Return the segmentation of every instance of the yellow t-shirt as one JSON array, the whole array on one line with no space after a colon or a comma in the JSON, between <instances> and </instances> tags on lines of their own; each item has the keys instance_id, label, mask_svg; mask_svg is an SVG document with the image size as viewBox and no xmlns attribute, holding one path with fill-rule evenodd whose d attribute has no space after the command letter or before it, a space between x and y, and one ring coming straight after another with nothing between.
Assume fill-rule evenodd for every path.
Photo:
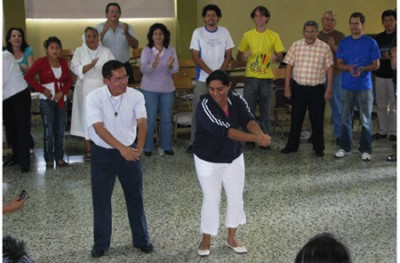
<instances>
[{"instance_id":1,"label":"yellow t-shirt","mask_svg":"<svg viewBox=\"0 0 400 263\"><path fill-rule=\"evenodd\" d=\"M271 63L271 56L275 53L283 52L284 48L278 33L275 32L269 29L261 33L256 31L256 29L253 29L243 34L238 50L243 52L250 51L250 55L247 62L245 75L246 77L261 78L265 79L269 78L273 78Z\"/></svg>"}]
</instances>

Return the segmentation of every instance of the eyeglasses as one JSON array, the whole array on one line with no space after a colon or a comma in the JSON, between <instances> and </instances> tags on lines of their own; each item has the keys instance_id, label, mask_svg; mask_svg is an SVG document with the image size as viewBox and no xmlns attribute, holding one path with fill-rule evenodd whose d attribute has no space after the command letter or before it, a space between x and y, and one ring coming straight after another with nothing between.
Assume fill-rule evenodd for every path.
<instances>
[{"instance_id":1,"label":"eyeglasses","mask_svg":"<svg viewBox=\"0 0 400 263\"><path fill-rule=\"evenodd\" d=\"M112 80L113 79L110 79L111 81L119 83L123 82L128 81L129 77L130 76L125 75L127 76L121 77L117 77Z\"/></svg>"}]
</instances>

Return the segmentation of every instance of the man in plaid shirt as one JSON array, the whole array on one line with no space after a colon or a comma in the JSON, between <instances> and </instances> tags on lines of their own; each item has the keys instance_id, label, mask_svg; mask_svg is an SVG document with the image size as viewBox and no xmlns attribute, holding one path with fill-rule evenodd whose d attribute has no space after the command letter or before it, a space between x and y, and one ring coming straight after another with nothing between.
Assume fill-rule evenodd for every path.
<instances>
[{"instance_id":1,"label":"man in plaid shirt","mask_svg":"<svg viewBox=\"0 0 400 263\"><path fill-rule=\"evenodd\" d=\"M324 118L325 100L329 100L332 95L332 84L334 68L333 56L329 46L321 40L317 39L318 33L318 24L314 21L307 21L303 27L303 32L304 38L293 43L283 61L287 64L285 78L285 96L292 100L291 127L287 144L280 152L286 154L292 152L297 152L299 145L302 126L306 111L308 110L312 129L313 139L313 148L314 154L318 157L324 157ZM327 88L325 89L325 82L327 82Z\"/></svg>"}]
</instances>

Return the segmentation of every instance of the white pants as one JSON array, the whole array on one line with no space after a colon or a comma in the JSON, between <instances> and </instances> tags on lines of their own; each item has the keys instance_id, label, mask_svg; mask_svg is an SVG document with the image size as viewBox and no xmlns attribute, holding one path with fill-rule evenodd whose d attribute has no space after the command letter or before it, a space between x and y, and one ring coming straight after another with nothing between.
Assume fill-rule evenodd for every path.
<instances>
[{"instance_id":1,"label":"white pants","mask_svg":"<svg viewBox=\"0 0 400 263\"><path fill-rule=\"evenodd\" d=\"M236 228L241 224L246 224L246 216L243 207L243 193L245 173L243 153L231 163L213 163L202 160L196 156L194 156L195 166L198 177L203 193L203 201L201 213L201 233L216 236L218 232L219 222L219 210L221 195L221 187L223 184L227 200L227 208L225 224L227 228Z\"/></svg>"},{"instance_id":2,"label":"white pants","mask_svg":"<svg viewBox=\"0 0 400 263\"><path fill-rule=\"evenodd\" d=\"M375 89L376 95L377 111L379 128L378 133L383 135L385 134L392 135L396 135L396 101L394 89L394 85L392 79L376 77L375 80Z\"/></svg>"}]
</instances>

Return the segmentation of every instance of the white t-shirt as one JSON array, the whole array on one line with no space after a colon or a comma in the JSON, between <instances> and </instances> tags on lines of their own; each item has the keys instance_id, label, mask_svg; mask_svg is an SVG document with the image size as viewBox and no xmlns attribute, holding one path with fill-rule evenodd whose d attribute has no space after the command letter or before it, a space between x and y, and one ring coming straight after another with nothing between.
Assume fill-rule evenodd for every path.
<instances>
[{"instance_id":1,"label":"white t-shirt","mask_svg":"<svg viewBox=\"0 0 400 263\"><path fill-rule=\"evenodd\" d=\"M200 52L200 57L211 70L215 70L220 69L225 59L225 52L235 46L229 32L226 28L219 26L216 31L208 31L205 26L195 29L192 36L190 47L191 50L196 50ZM197 80L204 82L209 75L198 67L197 66Z\"/></svg>"},{"instance_id":2,"label":"white t-shirt","mask_svg":"<svg viewBox=\"0 0 400 263\"><path fill-rule=\"evenodd\" d=\"M24 79L20 68L15 60L14 56L8 51L3 51L3 93L2 91L3 101L26 89L28 85Z\"/></svg>"},{"instance_id":3,"label":"white t-shirt","mask_svg":"<svg viewBox=\"0 0 400 263\"><path fill-rule=\"evenodd\" d=\"M137 121L136 120L140 118L147 118L147 116L144 97L142 93L131 88L127 88L127 91L123 94L117 97L112 97L112 96L106 85L89 93L86 99L87 122L90 139L98 146L109 149L114 148L108 144L101 138L97 134L93 126L96 123L103 123L105 128L121 143L126 146L132 145L136 138Z\"/></svg>"}]
</instances>

